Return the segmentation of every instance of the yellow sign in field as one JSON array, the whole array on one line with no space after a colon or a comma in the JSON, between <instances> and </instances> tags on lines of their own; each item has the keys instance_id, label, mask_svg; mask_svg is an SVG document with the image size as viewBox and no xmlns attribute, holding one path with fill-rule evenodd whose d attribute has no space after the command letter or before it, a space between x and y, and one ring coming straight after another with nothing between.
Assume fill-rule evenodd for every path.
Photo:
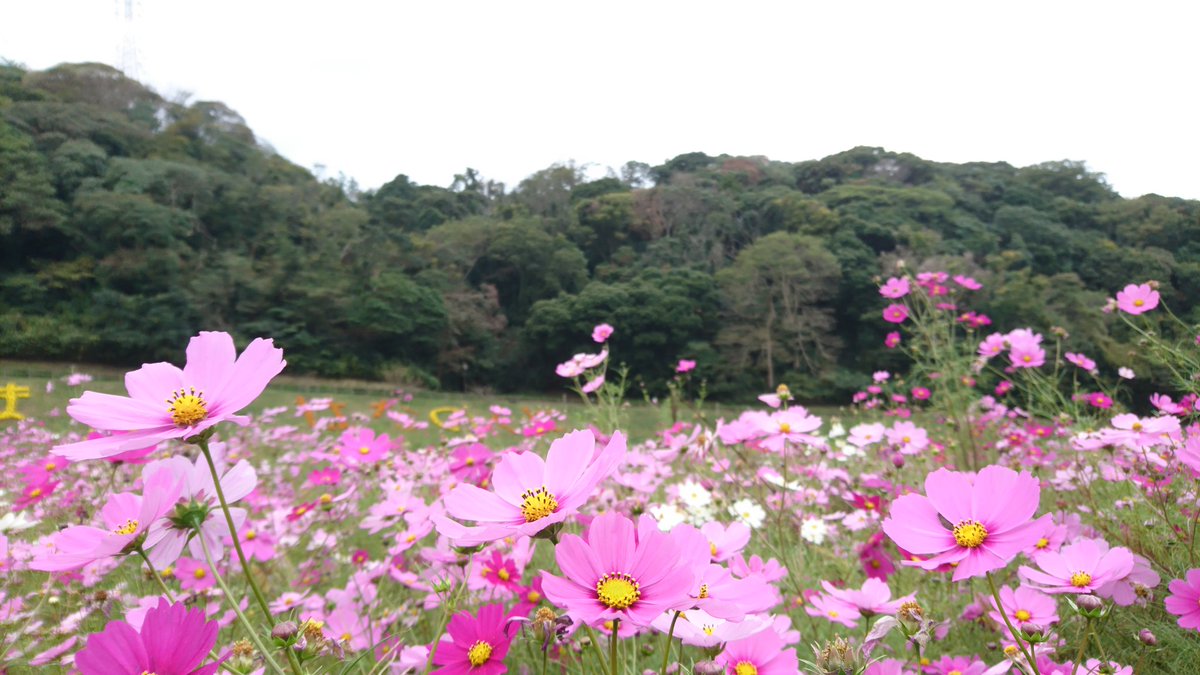
<instances>
[{"instance_id":1,"label":"yellow sign in field","mask_svg":"<svg viewBox=\"0 0 1200 675\"><path fill-rule=\"evenodd\" d=\"M17 412L16 407L17 399L30 398L30 389L26 386L19 386L10 382L2 389L0 389L0 399L3 399L5 403L4 408L0 413L0 420L20 420L25 419L23 415Z\"/></svg>"}]
</instances>

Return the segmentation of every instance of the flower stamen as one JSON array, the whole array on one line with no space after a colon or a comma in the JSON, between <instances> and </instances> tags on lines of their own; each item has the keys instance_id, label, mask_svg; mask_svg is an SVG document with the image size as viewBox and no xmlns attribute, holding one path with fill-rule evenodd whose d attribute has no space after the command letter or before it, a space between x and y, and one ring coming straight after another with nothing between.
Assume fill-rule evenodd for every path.
<instances>
[{"instance_id":1,"label":"flower stamen","mask_svg":"<svg viewBox=\"0 0 1200 675\"><path fill-rule=\"evenodd\" d=\"M597 599L609 609L623 610L628 609L640 599L640 587L637 581L628 574L620 573L611 573L603 575L597 582L596 587Z\"/></svg>"},{"instance_id":2,"label":"flower stamen","mask_svg":"<svg viewBox=\"0 0 1200 675\"><path fill-rule=\"evenodd\" d=\"M553 514L558 508L558 503L555 497L543 486L535 490L528 490L522 494L523 502L521 508L522 515L527 523L534 522Z\"/></svg>"}]
</instances>

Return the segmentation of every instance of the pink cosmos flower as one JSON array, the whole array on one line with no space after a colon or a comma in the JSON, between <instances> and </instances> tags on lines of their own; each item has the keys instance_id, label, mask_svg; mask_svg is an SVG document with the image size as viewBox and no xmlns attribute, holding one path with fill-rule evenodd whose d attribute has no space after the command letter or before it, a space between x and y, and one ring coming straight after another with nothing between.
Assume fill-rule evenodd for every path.
<instances>
[{"instance_id":1,"label":"pink cosmos flower","mask_svg":"<svg viewBox=\"0 0 1200 675\"><path fill-rule=\"evenodd\" d=\"M604 384L606 380L605 375L601 374L586 383L581 389L582 393L587 394L593 393L601 388Z\"/></svg>"},{"instance_id":2,"label":"pink cosmos flower","mask_svg":"<svg viewBox=\"0 0 1200 675\"><path fill-rule=\"evenodd\" d=\"M793 675L799 672L799 661L794 649L785 649L785 643L775 630L763 630L749 637L727 643L724 650L716 658L717 663L725 667L725 672L738 675L749 673L756 675Z\"/></svg>"},{"instance_id":3,"label":"pink cosmos flower","mask_svg":"<svg viewBox=\"0 0 1200 675\"><path fill-rule=\"evenodd\" d=\"M359 651L369 648L372 644L370 637L370 626L364 613L349 606L340 606L326 616L324 631L328 636L338 641L353 651Z\"/></svg>"},{"instance_id":4,"label":"pink cosmos flower","mask_svg":"<svg viewBox=\"0 0 1200 675\"><path fill-rule=\"evenodd\" d=\"M904 602L912 601L916 597L914 593L892 600L890 587L883 581L875 578L868 578L859 590L849 589L839 589L827 581L822 581L822 586L829 596L851 606L855 607L861 614L869 616L879 614L894 615Z\"/></svg>"},{"instance_id":5,"label":"pink cosmos flower","mask_svg":"<svg viewBox=\"0 0 1200 675\"><path fill-rule=\"evenodd\" d=\"M987 466L974 476L942 468L927 475L925 483L926 495L909 494L897 498L882 526L886 534L900 547L915 554L932 556L925 559L904 563L932 571L945 564L955 564L953 581L982 576L987 572L1004 567L1024 549L1033 544L1045 523L1030 521L1039 504L1040 486L1036 478L1025 472L1019 473L1001 466Z\"/></svg>"},{"instance_id":6,"label":"pink cosmos flower","mask_svg":"<svg viewBox=\"0 0 1200 675\"><path fill-rule=\"evenodd\" d=\"M1096 369L1096 362L1084 355L1079 353L1067 352L1065 355L1065 359L1071 363L1086 371L1092 371Z\"/></svg>"},{"instance_id":7,"label":"pink cosmos flower","mask_svg":"<svg viewBox=\"0 0 1200 675\"><path fill-rule=\"evenodd\" d=\"M837 598L814 592L808 598L808 602L805 606L805 612L811 616L823 618L831 622L840 624L850 628L856 628L862 615L854 605Z\"/></svg>"},{"instance_id":8,"label":"pink cosmos flower","mask_svg":"<svg viewBox=\"0 0 1200 675\"><path fill-rule=\"evenodd\" d=\"M880 289L880 294L884 297L891 299L897 299L906 296L910 291L909 279L901 277L893 277L888 279Z\"/></svg>"},{"instance_id":9,"label":"pink cosmos flower","mask_svg":"<svg viewBox=\"0 0 1200 675\"><path fill-rule=\"evenodd\" d=\"M900 345L902 340L900 333L894 331L888 333L885 337L884 343L887 348L892 349Z\"/></svg>"},{"instance_id":10,"label":"pink cosmos flower","mask_svg":"<svg viewBox=\"0 0 1200 675\"><path fill-rule=\"evenodd\" d=\"M822 425L822 418L808 414L806 407L794 406L785 410L779 410L769 415L763 412L750 413L747 417L759 430L761 447L773 452L783 452L788 443L815 446L821 445L822 440L810 434Z\"/></svg>"},{"instance_id":11,"label":"pink cosmos flower","mask_svg":"<svg viewBox=\"0 0 1200 675\"><path fill-rule=\"evenodd\" d=\"M1036 562L1040 570L1025 566L1020 567L1019 574L1025 580L1039 585L1038 590L1052 594L1072 594L1092 593L1110 582L1124 578L1132 571L1134 564L1133 554L1122 546L1106 550L1099 542L1089 539L1081 539L1055 552L1044 552L1038 556Z\"/></svg>"},{"instance_id":12,"label":"pink cosmos flower","mask_svg":"<svg viewBox=\"0 0 1200 675\"><path fill-rule=\"evenodd\" d=\"M451 453L450 468L451 474L459 481L479 485L490 475L491 469L490 464L495 454L485 445L477 442L460 445Z\"/></svg>"},{"instance_id":13,"label":"pink cosmos flower","mask_svg":"<svg viewBox=\"0 0 1200 675\"><path fill-rule=\"evenodd\" d=\"M634 626L650 626L653 620L665 611L689 609L694 603L689 594L695 583L698 567L707 563L707 559L695 560L681 549L680 541L659 531L652 519L644 518L636 529L632 521L620 514L606 513L593 519L584 539L568 533L555 547L556 560L565 578L543 572L543 587L546 597L578 621L594 626L603 621L619 619Z\"/></svg>"},{"instance_id":14,"label":"pink cosmos flower","mask_svg":"<svg viewBox=\"0 0 1200 675\"><path fill-rule=\"evenodd\" d=\"M983 675L987 670L987 665L976 657L954 656L943 656L940 660L930 664L923 671L928 675Z\"/></svg>"},{"instance_id":15,"label":"pink cosmos flower","mask_svg":"<svg viewBox=\"0 0 1200 675\"><path fill-rule=\"evenodd\" d=\"M500 675L508 671L504 662L512 641L516 623L510 623L502 605L498 604L482 605L474 618L467 612L456 613L447 626L446 633L434 656L434 665L441 666L430 675Z\"/></svg>"},{"instance_id":16,"label":"pink cosmos flower","mask_svg":"<svg viewBox=\"0 0 1200 675\"><path fill-rule=\"evenodd\" d=\"M52 481L45 479L40 479L34 482L29 482L18 497L13 501L14 511L18 512L35 505L43 501L53 493L60 483L56 481Z\"/></svg>"},{"instance_id":17,"label":"pink cosmos flower","mask_svg":"<svg viewBox=\"0 0 1200 675\"><path fill-rule=\"evenodd\" d=\"M372 429L363 427L348 429L342 433L339 439L339 455L343 462L350 465L365 464L373 464L384 458L392 446L391 440L387 434L376 435Z\"/></svg>"},{"instance_id":18,"label":"pink cosmos flower","mask_svg":"<svg viewBox=\"0 0 1200 675\"><path fill-rule=\"evenodd\" d=\"M1153 310L1158 306L1161 295L1148 284L1135 285L1130 283L1121 291L1116 294L1117 306L1121 311L1134 315L1138 315Z\"/></svg>"},{"instance_id":19,"label":"pink cosmos flower","mask_svg":"<svg viewBox=\"0 0 1200 675\"><path fill-rule=\"evenodd\" d=\"M128 397L88 391L68 404L67 412L76 420L97 429L124 432L55 447L52 452L75 461L103 458L168 440L192 437L223 421L230 421L244 426L250 422L248 417L235 414L253 402L286 364L282 357L282 350L274 347L272 340L259 338L251 342L238 358L230 334L218 332L202 332L191 340L187 349L187 363L182 370L168 363L147 364L125 376Z\"/></svg>"},{"instance_id":20,"label":"pink cosmos flower","mask_svg":"<svg viewBox=\"0 0 1200 675\"><path fill-rule=\"evenodd\" d=\"M708 522L700 528L700 532L708 539L712 562L724 562L739 552L748 544L751 534L749 526L741 522L735 522L725 525L718 522Z\"/></svg>"},{"instance_id":21,"label":"pink cosmos flower","mask_svg":"<svg viewBox=\"0 0 1200 675\"><path fill-rule=\"evenodd\" d=\"M1168 612L1179 617L1177 623L1182 628L1200 631L1200 569L1191 569L1186 574L1184 579L1176 579L1171 581L1168 586L1171 595L1165 599L1165 607Z\"/></svg>"},{"instance_id":22,"label":"pink cosmos flower","mask_svg":"<svg viewBox=\"0 0 1200 675\"><path fill-rule=\"evenodd\" d=\"M1007 347L1004 334L994 333L986 337L979 345L977 352L983 358L988 359L997 356L1003 352Z\"/></svg>"},{"instance_id":23,"label":"pink cosmos flower","mask_svg":"<svg viewBox=\"0 0 1200 675\"><path fill-rule=\"evenodd\" d=\"M614 328L610 325L606 323L596 325L593 329L592 336L594 342L602 344L613 334Z\"/></svg>"},{"instance_id":24,"label":"pink cosmos flower","mask_svg":"<svg viewBox=\"0 0 1200 675\"><path fill-rule=\"evenodd\" d=\"M1000 587L999 592L1004 611L1013 625L1018 627L1023 623L1029 622L1046 627L1058 622L1057 603L1052 597L1034 588L1023 585L1014 590L1006 586ZM996 606L994 598L989 598L990 610L989 616L996 624L1003 625L1004 621Z\"/></svg>"},{"instance_id":25,"label":"pink cosmos flower","mask_svg":"<svg viewBox=\"0 0 1200 675\"><path fill-rule=\"evenodd\" d=\"M589 369L597 367L607 359L608 353L607 349L603 349L599 354L590 354L580 353L575 355L569 360L560 364L556 368L556 374L561 377L568 378L577 377L585 373Z\"/></svg>"},{"instance_id":26,"label":"pink cosmos flower","mask_svg":"<svg viewBox=\"0 0 1200 675\"><path fill-rule=\"evenodd\" d=\"M901 421L893 424L892 428L886 431L887 441L898 448L902 454L910 455L919 453L929 446L928 434L923 428L917 427L913 422Z\"/></svg>"},{"instance_id":27,"label":"pink cosmos flower","mask_svg":"<svg viewBox=\"0 0 1200 675\"><path fill-rule=\"evenodd\" d=\"M899 324L904 322L908 317L908 310L906 306L902 304L897 304L893 303L884 308L882 314L883 318L886 322Z\"/></svg>"},{"instance_id":28,"label":"pink cosmos flower","mask_svg":"<svg viewBox=\"0 0 1200 675\"><path fill-rule=\"evenodd\" d=\"M728 642L742 639L771 628L771 622L765 618L755 615L749 615L739 622L733 622L713 616L701 610L692 609L681 615L675 625L674 636L685 644L705 648L714 648ZM655 629L664 634L670 631L673 614L662 614L652 623Z\"/></svg>"},{"instance_id":29,"label":"pink cosmos flower","mask_svg":"<svg viewBox=\"0 0 1200 675\"><path fill-rule=\"evenodd\" d=\"M1036 368L1044 365L1046 353L1043 348L1035 344L1023 344L1019 345L1013 345L1009 352L1009 357L1013 368Z\"/></svg>"},{"instance_id":30,"label":"pink cosmos flower","mask_svg":"<svg viewBox=\"0 0 1200 675\"><path fill-rule=\"evenodd\" d=\"M509 453L500 459L491 477L494 493L470 484L459 484L442 499L450 517L474 521L483 527L466 529L476 540L491 541L513 535L533 536L548 527L562 522L577 511L592 495L594 488L614 471L626 454L626 438L618 431L601 451L596 451L596 439L592 432L576 430L553 442L545 460L533 452ZM444 521L439 521L438 528L442 534L456 538L444 529Z\"/></svg>"},{"instance_id":31,"label":"pink cosmos flower","mask_svg":"<svg viewBox=\"0 0 1200 675\"><path fill-rule=\"evenodd\" d=\"M676 373L680 373L680 374L689 372L696 367L696 361L684 359L680 359L676 367Z\"/></svg>"},{"instance_id":32,"label":"pink cosmos flower","mask_svg":"<svg viewBox=\"0 0 1200 675\"><path fill-rule=\"evenodd\" d=\"M179 557L174 564L174 576L179 580L181 588L185 590L200 591L212 588L216 583L214 574L207 562L186 557Z\"/></svg>"},{"instance_id":33,"label":"pink cosmos flower","mask_svg":"<svg viewBox=\"0 0 1200 675\"><path fill-rule=\"evenodd\" d=\"M928 400L931 396L931 392L928 388L922 387L914 387L911 391L912 395L915 400Z\"/></svg>"},{"instance_id":34,"label":"pink cosmos flower","mask_svg":"<svg viewBox=\"0 0 1200 675\"><path fill-rule=\"evenodd\" d=\"M144 675L149 672L158 675L213 675L224 660L201 666L216 643L219 629L216 621L206 621L203 609L186 609L183 603L172 604L162 597L157 606L147 611L140 632L124 621L110 621L102 632L89 635L85 648L75 655L75 664L83 675Z\"/></svg>"},{"instance_id":35,"label":"pink cosmos flower","mask_svg":"<svg viewBox=\"0 0 1200 675\"><path fill-rule=\"evenodd\" d=\"M978 290L982 288L982 285L973 278L961 275L953 275L953 281L962 287L968 290Z\"/></svg>"},{"instance_id":36,"label":"pink cosmos flower","mask_svg":"<svg viewBox=\"0 0 1200 675\"><path fill-rule=\"evenodd\" d=\"M203 547L196 537L203 536L214 559L221 559L224 552L224 541L231 536L226 520L220 514L212 475L203 456L198 458L194 464L182 457L177 456L147 465L143 474L148 483L159 472L166 472L183 482L181 498L185 503L179 508L196 509L206 512L198 535L187 525L178 526L168 519L160 519L152 525L146 542L155 542L147 551L152 562L160 567L176 560L187 543L193 557L204 558ZM249 495L257 485L257 474L246 460L241 460L233 468L227 468L224 461L224 443L212 443L210 447L227 503L234 504ZM246 518L246 510L234 507L229 509L235 526L240 529Z\"/></svg>"},{"instance_id":37,"label":"pink cosmos flower","mask_svg":"<svg viewBox=\"0 0 1200 675\"><path fill-rule=\"evenodd\" d=\"M1113 405L1113 400L1102 392L1093 392L1087 396L1088 403L1093 407L1101 409L1110 409Z\"/></svg>"},{"instance_id":38,"label":"pink cosmos flower","mask_svg":"<svg viewBox=\"0 0 1200 675\"><path fill-rule=\"evenodd\" d=\"M72 526L51 535L52 551L40 554L29 566L33 569L43 571L60 571L78 569L99 559L131 552L151 527L173 508L181 493L184 482L169 472L159 472L149 476L145 482L144 495L125 493L111 495L99 512L105 528L86 526ZM142 546L152 546L158 542L147 538L142 541Z\"/></svg>"}]
</instances>

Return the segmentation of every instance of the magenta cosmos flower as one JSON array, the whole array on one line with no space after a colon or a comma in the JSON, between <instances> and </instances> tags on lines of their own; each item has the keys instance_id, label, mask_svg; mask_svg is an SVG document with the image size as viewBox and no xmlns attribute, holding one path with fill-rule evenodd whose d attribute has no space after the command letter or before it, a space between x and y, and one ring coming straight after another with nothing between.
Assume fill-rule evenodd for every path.
<instances>
[{"instance_id":1,"label":"magenta cosmos flower","mask_svg":"<svg viewBox=\"0 0 1200 675\"><path fill-rule=\"evenodd\" d=\"M189 610L182 603L170 604L166 599L160 598L158 605L147 611L140 632L124 621L109 622L103 631L89 636L86 647L75 655L75 663L83 675L144 675L149 672L158 675L211 675L217 671L220 662L200 666L215 644L218 636L218 623L206 621L203 610L196 608Z\"/></svg>"},{"instance_id":2,"label":"magenta cosmos flower","mask_svg":"<svg viewBox=\"0 0 1200 675\"><path fill-rule=\"evenodd\" d=\"M61 571L77 569L102 558L130 553L139 545L153 546L162 536L152 539L145 539L147 531L174 507L184 486L184 481L168 472L158 472L147 477L142 495L123 493L111 495L99 513L105 527L72 526L53 534L50 540L54 550L39 555L30 565L32 569L43 571Z\"/></svg>"},{"instance_id":3,"label":"magenta cosmos flower","mask_svg":"<svg viewBox=\"0 0 1200 675\"><path fill-rule=\"evenodd\" d=\"M593 626L605 621L618 619L637 626L649 626L664 611L689 609L695 603L689 594L697 579L697 571L708 563L708 555L692 556L692 547L684 549L681 541L659 531L653 521L646 517L636 529L631 520L619 514L607 513L593 519L584 539L568 533L555 547L556 559L565 579L544 572L543 590L550 601L563 608L574 619Z\"/></svg>"},{"instance_id":4,"label":"magenta cosmos flower","mask_svg":"<svg viewBox=\"0 0 1200 675\"><path fill-rule=\"evenodd\" d=\"M499 604L481 606L476 617L464 612L455 615L447 626L448 637L438 646L433 663L441 667L432 673L443 675L499 675L507 671L504 661L513 638L508 633L516 624L508 622L503 606Z\"/></svg>"},{"instance_id":5,"label":"magenta cosmos flower","mask_svg":"<svg viewBox=\"0 0 1200 675\"><path fill-rule=\"evenodd\" d=\"M1022 551L1035 543L1044 526L1043 522L1030 520L1039 506L1040 484L1029 474L998 466L988 466L974 476L942 468L927 475L925 483L926 495L907 495L897 498L882 526L886 534L901 548L912 553L932 557L904 563L932 571L945 564L954 565L953 580L957 581L983 575L987 572L1004 567Z\"/></svg>"},{"instance_id":6,"label":"magenta cosmos flower","mask_svg":"<svg viewBox=\"0 0 1200 675\"><path fill-rule=\"evenodd\" d=\"M1192 569L1187 572L1185 579L1177 579L1170 582L1168 587L1171 594L1165 600L1165 607L1168 612L1179 617L1178 624L1182 628L1200 631L1200 569Z\"/></svg>"},{"instance_id":7,"label":"magenta cosmos flower","mask_svg":"<svg viewBox=\"0 0 1200 675\"><path fill-rule=\"evenodd\" d=\"M1153 310L1159 305L1160 294L1148 284L1135 285L1130 284L1116 294L1117 306L1121 311L1134 315L1138 315Z\"/></svg>"},{"instance_id":8,"label":"magenta cosmos flower","mask_svg":"<svg viewBox=\"0 0 1200 675\"><path fill-rule=\"evenodd\" d=\"M75 461L102 458L169 440L192 437L223 421L231 421L244 426L250 422L248 417L235 414L253 402L286 364L279 349L269 339L255 338L237 358L232 336L221 332L202 332L191 339L187 348L187 362L182 370L169 363L146 364L125 376L128 397L88 391L70 402L67 411L75 420L97 429L118 432L110 436L58 446L52 452Z\"/></svg>"},{"instance_id":9,"label":"magenta cosmos flower","mask_svg":"<svg viewBox=\"0 0 1200 675\"><path fill-rule=\"evenodd\" d=\"M884 308L882 314L885 321L898 324L904 322L909 316L908 310L905 305L893 303Z\"/></svg>"},{"instance_id":10,"label":"magenta cosmos flower","mask_svg":"<svg viewBox=\"0 0 1200 675\"><path fill-rule=\"evenodd\" d=\"M448 516L475 521L481 527L465 529L479 541L491 541L514 535L533 536L548 527L562 522L577 511L591 496L596 486L613 472L626 455L626 440L620 432L615 433L607 445L597 453L595 436L588 430L576 430L553 442L545 460L531 452L505 454L498 462L491 477L494 493L466 483L459 484L443 498ZM444 530L439 523L439 531L452 538L460 538Z\"/></svg>"},{"instance_id":11,"label":"magenta cosmos flower","mask_svg":"<svg viewBox=\"0 0 1200 675\"><path fill-rule=\"evenodd\" d=\"M1093 593L1102 586L1125 577L1132 571L1134 564L1133 554L1123 546L1109 549L1103 543L1090 539L1081 539L1055 552L1044 552L1035 559L1040 571L1024 565L1019 570L1020 577L1039 586L1038 590L1052 594L1068 594Z\"/></svg>"}]
</instances>

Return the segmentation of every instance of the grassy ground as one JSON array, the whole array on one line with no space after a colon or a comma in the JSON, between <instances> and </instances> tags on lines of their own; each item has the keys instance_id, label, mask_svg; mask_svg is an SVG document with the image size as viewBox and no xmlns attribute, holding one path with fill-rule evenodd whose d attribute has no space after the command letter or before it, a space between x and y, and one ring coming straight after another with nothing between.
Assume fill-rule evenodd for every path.
<instances>
[{"instance_id":1,"label":"grassy ground","mask_svg":"<svg viewBox=\"0 0 1200 675\"><path fill-rule=\"evenodd\" d=\"M80 395L85 389L116 394L125 394L123 379L126 369L108 366L6 360L0 358L0 388L10 382L31 388L31 398L18 401L18 412L45 421L53 428L67 424L67 418L52 416L52 410L63 411L70 398ZM471 414L487 415L489 405L508 406L519 419L524 411L555 409L567 414L568 428L586 426L590 420L588 411L575 394L565 390L559 395L501 394L411 390L412 400L397 407L419 420L428 420L430 412L442 408L466 409ZM252 412L273 407L297 405L297 398L331 397L351 411L367 411L372 404L394 397L394 386L385 383L353 380L334 380L311 377L283 375L275 379L265 393L251 407ZM630 400L625 415L625 430L633 440L642 440L671 425L671 415L668 406L650 404L640 400ZM701 410L707 420L735 417L751 403L734 404L708 402ZM72 373L87 373L95 378L83 386L68 387L63 379ZM813 411L824 416L837 416L839 409L831 407L822 407ZM53 382L53 391L46 393L47 382ZM679 419L692 419L689 411Z\"/></svg>"}]
</instances>

